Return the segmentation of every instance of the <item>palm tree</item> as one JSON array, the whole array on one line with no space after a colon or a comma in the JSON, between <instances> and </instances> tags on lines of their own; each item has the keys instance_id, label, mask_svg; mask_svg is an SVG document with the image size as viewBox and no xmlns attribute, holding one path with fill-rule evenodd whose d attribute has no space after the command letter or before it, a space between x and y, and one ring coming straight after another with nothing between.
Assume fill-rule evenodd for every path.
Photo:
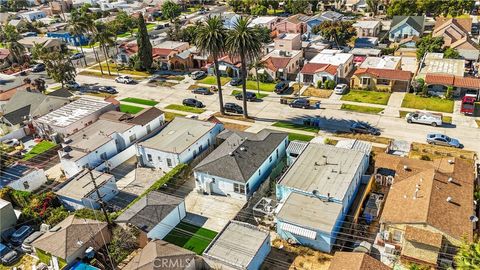
<instances>
[{"instance_id":1,"label":"palm tree","mask_svg":"<svg viewBox=\"0 0 480 270\"><path fill-rule=\"evenodd\" d=\"M76 37L80 37L86 32L88 28L87 24L83 18L78 16L73 16L73 13L70 20L68 23L68 29L70 34ZM81 53L85 56L85 54L82 46L77 46L75 47L80 47ZM84 59L85 67L87 66L86 57L83 57Z\"/></svg>"},{"instance_id":2,"label":"palm tree","mask_svg":"<svg viewBox=\"0 0 480 270\"><path fill-rule=\"evenodd\" d=\"M223 26L223 22L219 16L214 16L208 18L202 26L198 27L196 36L195 43L200 52L204 54L207 54L213 57L215 74L216 75L218 91L219 99L220 111L222 115L224 114L223 97L221 85L221 81L219 69L218 59L225 51L226 30Z\"/></svg>"},{"instance_id":3,"label":"palm tree","mask_svg":"<svg viewBox=\"0 0 480 270\"><path fill-rule=\"evenodd\" d=\"M2 30L2 41L5 48L9 50L13 57L13 61L17 63L22 64L24 59L25 47L17 41L21 39L21 37L17 30L16 30L14 26L10 25L6 25Z\"/></svg>"},{"instance_id":4,"label":"palm tree","mask_svg":"<svg viewBox=\"0 0 480 270\"><path fill-rule=\"evenodd\" d=\"M82 20L86 27L86 30L88 34L89 38L89 45L91 45L94 55L96 60L99 65L102 76L103 74L103 70L99 56L96 51L95 48L95 37L97 33L97 28L94 21L92 17L87 14L81 14Z\"/></svg>"},{"instance_id":5,"label":"palm tree","mask_svg":"<svg viewBox=\"0 0 480 270\"><path fill-rule=\"evenodd\" d=\"M94 40L100 44L100 48L102 49L104 54L108 72L110 76L111 74L110 66L109 64L108 47L116 45L115 44L115 35L109 28L102 24L98 24L97 27L97 31Z\"/></svg>"},{"instance_id":6,"label":"palm tree","mask_svg":"<svg viewBox=\"0 0 480 270\"><path fill-rule=\"evenodd\" d=\"M243 84L242 87L243 97L243 112L244 118L248 118L246 95L247 62L254 61L260 54L262 46L260 37L258 31L249 26L251 21L249 17L245 17L241 16L234 24L233 28L227 32L227 38L225 44L229 54L235 57L239 57L241 62L241 76Z\"/></svg>"}]
</instances>

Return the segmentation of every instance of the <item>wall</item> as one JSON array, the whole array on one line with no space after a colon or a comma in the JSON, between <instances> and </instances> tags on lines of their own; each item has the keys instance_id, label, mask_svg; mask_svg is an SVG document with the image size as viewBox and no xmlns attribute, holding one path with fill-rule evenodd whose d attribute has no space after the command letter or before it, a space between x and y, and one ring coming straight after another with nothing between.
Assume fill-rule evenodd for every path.
<instances>
[{"instance_id":1,"label":"wall","mask_svg":"<svg viewBox=\"0 0 480 270\"><path fill-rule=\"evenodd\" d=\"M405 34L407 37L414 36L419 36L419 33L414 29L408 25L406 24L404 24L404 25L396 29L395 30L395 31L389 33L389 40L391 41L400 40L405 38Z\"/></svg>"},{"instance_id":2,"label":"wall","mask_svg":"<svg viewBox=\"0 0 480 270\"><path fill-rule=\"evenodd\" d=\"M246 269L250 270L261 269L261 266L265 259L267 257L271 250L270 239L270 235L269 235L262 244L252 260L250 262Z\"/></svg>"},{"instance_id":3,"label":"wall","mask_svg":"<svg viewBox=\"0 0 480 270\"><path fill-rule=\"evenodd\" d=\"M130 158L136 155L136 146L137 145L133 144L127 148L106 161L101 163L100 165L95 168L95 170L99 171L103 171L105 169L110 170L116 168L116 167Z\"/></svg>"},{"instance_id":4,"label":"wall","mask_svg":"<svg viewBox=\"0 0 480 270\"><path fill-rule=\"evenodd\" d=\"M20 128L7 134L1 137L0 136L0 141L2 142L6 140L13 139L20 139L26 136L26 133L24 128Z\"/></svg>"},{"instance_id":5,"label":"wall","mask_svg":"<svg viewBox=\"0 0 480 270\"><path fill-rule=\"evenodd\" d=\"M170 213L158 224L151 230L147 234L148 238L151 239L163 239L173 228L177 226L180 221L186 216L185 202L183 200L181 204L180 204Z\"/></svg>"},{"instance_id":6,"label":"wall","mask_svg":"<svg viewBox=\"0 0 480 270\"><path fill-rule=\"evenodd\" d=\"M1 208L0 209L0 233L9 228L15 225L17 221L17 218L14 211L13 207L11 203L4 200L0 199L0 204L7 203Z\"/></svg>"},{"instance_id":7,"label":"wall","mask_svg":"<svg viewBox=\"0 0 480 270\"><path fill-rule=\"evenodd\" d=\"M277 232L282 239L289 239L292 235L301 245L310 247L314 249L329 253L331 252L331 244L334 242L331 242L330 235L320 231L315 230L317 234L316 239L312 239L298 235L294 235L289 232L283 231L281 228L281 224L284 223L290 224L289 222L285 222L281 220L278 220L277 225ZM294 225L296 224L291 224ZM312 228L307 228L310 229Z\"/></svg>"},{"instance_id":8,"label":"wall","mask_svg":"<svg viewBox=\"0 0 480 270\"><path fill-rule=\"evenodd\" d=\"M40 188L43 184L47 182L47 177L46 179L45 173L43 169L37 169L39 170L34 170L21 178L18 179L9 183L8 186L9 186L14 189L23 191L27 191L32 192Z\"/></svg>"}]
</instances>

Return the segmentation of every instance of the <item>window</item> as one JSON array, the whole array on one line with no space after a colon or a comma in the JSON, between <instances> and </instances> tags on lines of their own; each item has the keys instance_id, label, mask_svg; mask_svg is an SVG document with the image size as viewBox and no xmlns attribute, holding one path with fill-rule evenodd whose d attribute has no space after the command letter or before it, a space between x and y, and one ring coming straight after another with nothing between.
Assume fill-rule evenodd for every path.
<instances>
[{"instance_id":1,"label":"window","mask_svg":"<svg viewBox=\"0 0 480 270\"><path fill-rule=\"evenodd\" d=\"M393 235L393 240L396 242L401 242L402 238L402 232L398 230L394 230Z\"/></svg>"},{"instance_id":2,"label":"window","mask_svg":"<svg viewBox=\"0 0 480 270\"><path fill-rule=\"evenodd\" d=\"M249 183L247 183L246 186L246 190L247 194L250 192Z\"/></svg>"},{"instance_id":3,"label":"window","mask_svg":"<svg viewBox=\"0 0 480 270\"><path fill-rule=\"evenodd\" d=\"M167 158L167 165L168 167L172 167L172 160L169 158Z\"/></svg>"},{"instance_id":4,"label":"window","mask_svg":"<svg viewBox=\"0 0 480 270\"><path fill-rule=\"evenodd\" d=\"M101 154L100 157L102 160L106 160L107 158L107 153L105 152Z\"/></svg>"},{"instance_id":5,"label":"window","mask_svg":"<svg viewBox=\"0 0 480 270\"><path fill-rule=\"evenodd\" d=\"M273 158L272 157L271 155L269 158L269 162L271 163Z\"/></svg>"},{"instance_id":6,"label":"window","mask_svg":"<svg viewBox=\"0 0 480 270\"><path fill-rule=\"evenodd\" d=\"M278 147L276 150L276 158L278 159L279 154Z\"/></svg>"},{"instance_id":7,"label":"window","mask_svg":"<svg viewBox=\"0 0 480 270\"><path fill-rule=\"evenodd\" d=\"M150 125L147 125L146 128L148 134L151 133L151 129Z\"/></svg>"},{"instance_id":8,"label":"window","mask_svg":"<svg viewBox=\"0 0 480 270\"><path fill-rule=\"evenodd\" d=\"M382 79L377 79L377 84L380 85L388 85L390 84L390 80Z\"/></svg>"},{"instance_id":9,"label":"window","mask_svg":"<svg viewBox=\"0 0 480 270\"><path fill-rule=\"evenodd\" d=\"M136 134L134 134L129 137L130 143L134 142L136 139Z\"/></svg>"},{"instance_id":10,"label":"window","mask_svg":"<svg viewBox=\"0 0 480 270\"><path fill-rule=\"evenodd\" d=\"M162 161L160 156L158 156L158 161L161 162Z\"/></svg>"},{"instance_id":11,"label":"window","mask_svg":"<svg viewBox=\"0 0 480 270\"><path fill-rule=\"evenodd\" d=\"M147 154L147 159L150 163L151 162L153 161L152 156L151 154Z\"/></svg>"},{"instance_id":12,"label":"window","mask_svg":"<svg viewBox=\"0 0 480 270\"><path fill-rule=\"evenodd\" d=\"M237 193L241 194L245 194L245 186L240 184L234 183L234 192Z\"/></svg>"},{"instance_id":13,"label":"window","mask_svg":"<svg viewBox=\"0 0 480 270\"><path fill-rule=\"evenodd\" d=\"M258 172L259 174L260 176L261 174L261 170L260 168Z\"/></svg>"},{"instance_id":14,"label":"window","mask_svg":"<svg viewBox=\"0 0 480 270\"><path fill-rule=\"evenodd\" d=\"M361 84L364 85L370 85L370 78L364 77L365 78L361 78Z\"/></svg>"},{"instance_id":15,"label":"window","mask_svg":"<svg viewBox=\"0 0 480 270\"><path fill-rule=\"evenodd\" d=\"M199 148L199 153L202 152L203 149L203 145L200 145Z\"/></svg>"}]
</instances>

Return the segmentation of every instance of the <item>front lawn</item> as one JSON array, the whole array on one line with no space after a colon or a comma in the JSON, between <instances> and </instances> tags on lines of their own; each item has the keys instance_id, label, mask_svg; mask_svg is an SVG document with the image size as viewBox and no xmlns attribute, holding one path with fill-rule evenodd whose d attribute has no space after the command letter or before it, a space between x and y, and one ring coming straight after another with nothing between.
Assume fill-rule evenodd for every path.
<instances>
[{"instance_id":1,"label":"front lawn","mask_svg":"<svg viewBox=\"0 0 480 270\"><path fill-rule=\"evenodd\" d=\"M134 114L135 114L143 110L145 108L141 107L135 106L123 104L120 104L120 111L125 113Z\"/></svg>"},{"instance_id":2,"label":"front lawn","mask_svg":"<svg viewBox=\"0 0 480 270\"><path fill-rule=\"evenodd\" d=\"M159 102L151 100L142 99L138 98L134 98L130 97L129 98L125 98L121 100L126 102L140 104L150 106L154 106L159 103Z\"/></svg>"},{"instance_id":3,"label":"front lawn","mask_svg":"<svg viewBox=\"0 0 480 270\"><path fill-rule=\"evenodd\" d=\"M311 86L307 88L303 93L304 96L309 96L323 98L328 98L332 95L333 91L334 90L320 89Z\"/></svg>"},{"instance_id":4,"label":"front lawn","mask_svg":"<svg viewBox=\"0 0 480 270\"><path fill-rule=\"evenodd\" d=\"M288 136L289 141L297 140L302 141L307 141L305 142L311 141L314 137L315 136L301 134L297 133L289 133Z\"/></svg>"},{"instance_id":5,"label":"front lawn","mask_svg":"<svg viewBox=\"0 0 480 270\"><path fill-rule=\"evenodd\" d=\"M165 241L192 251L200 256L217 234L216 232L203 228L183 222L181 222L167 235L162 239Z\"/></svg>"},{"instance_id":6,"label":"front lawn","mask_svg":"<svg viewBox=\"0 0 480 270\"><path fill-rule=\"evenodd\" d=\"M319 127L312 126L308 126L291 122L283 121L278 121L280 122L275 122L272 126L284 128L293 129L311 132L317 133L319 131Z\"/></svg>"},{"instance_id":7,"label":"front lawn","mask_svg":"<svg viewBox=\"0 0 480 270\"><path fill-rule=\"evenodd\" d=\"M217 85L217 83L216 76L208 76L203 79L196 81L199 83L213 85ZM232 79L229 77L220 77L221 84L222 86L229 82Z\"/></svg>"},{"instance_id":8,"label":"front lawn","mask_svg":"<svg viewBox=\"0 0 480 270\"><path fill-rule=\"evenodd\" d=\"M117 75L118 73L130 75L132 76L147 77L151 75L147 72L141 71L137 71L125 66L118 66L114 63L110 63L108 64L111 73ZM89 68L100 71L103 69L104 73L108 74L108 69L106 61L101 63L101 67L97 64Z\"/></svg>"},{"instance_id":9,"label":"front lawn","mask_svg":"<svg viewBox=\"0 0 480 270\"><path fill-rule=\"evenodd\" d=\"M273 92L275 89L276 83L269 83L259 82L258 87L257 86L257 81L253 80L247 80L246 84L246 88L252 90L257 90L269 92ZM241 88L243 87L242 85L238 85L237 88ZM259 86L259 90L258 88Z\"/></svg>"},{"instance_id":10,"label":"front lawn","mask_svg":"<svg viewBox=\"0 0 480 270\"><path fill-rule=\"evenodd\" d=\"M25 155L23 158L25 161L30 159L42 153L43 153L52 148L55 147L56 144L52 142L44 140L37 144L27 153Z\"/></svg>"},{"instance_id":11,"label":"front lawn","mask_svg":"<svg viewBox=\"0 0 480 270\"><path fill-rule=\"evenodd\" d=\"M363 113L373 114L377 114L385 109L382 108L366 106L363 106L346 104L342 104L341 108L342 110L358 112Z\"/></svg>"},{"instance_id":12,"label":"front lawn","mask_svg":"<svg viewBox=\"0 0 480 270\"><path fill-rule=\"evenodd\" d=\"M187 112L191 113L195 113L199 114L205 112L206 110L202 108L191 107L183 105L175 104L171 104L167 106L164 108L174 110Z\"/></svg>"},{"instance_id":13,"label":"front lawn","mask_svg":"<svg viewBox=\"0 0 480 270\"><path fill-rule=\"evenodd\" d=\"M387 105L389 99L391 94L389 93L383 92L379 92L363 90L351 90L341 98L341 100L346 101L347 101L376 104Z\"/></svg>"},{"instance_id":14,"label":"front lawn","mask_svg":"<svg viewBox=\"0 0 480 270\"><path fill-rule=\"evenodd\" d=\"M268 96L268 94L259 93L255 93L257 98L260 99L261 99ZM238 95L236 94L240 94L243 92L240 90L233 90L231 94L233 96Z\"/></svg>"},{"instance_id":15,"label":"front lawn","mask_svg":"<svg viewBox=\"0 0 480 270\"><path fill-rule=\"evenodd\" d=\"M452 113L454 106L454 100L443 99L438 97L423 97L416 95L407 93L402 102L402 107L409 108L424 110Z\"/></svg>"}]
</instances>

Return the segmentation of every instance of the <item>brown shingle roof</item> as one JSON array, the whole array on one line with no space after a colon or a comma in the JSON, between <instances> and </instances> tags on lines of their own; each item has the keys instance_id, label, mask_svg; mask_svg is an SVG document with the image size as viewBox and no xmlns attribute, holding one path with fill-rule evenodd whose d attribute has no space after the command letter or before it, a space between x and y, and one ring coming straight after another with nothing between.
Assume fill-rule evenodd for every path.
<instances>
[{"instance_id":1,"label":"brown shingle roof","mask_svg":"<svg viewBox=\"0 0 480 270\"><path fill-rule=\"evenodd\" d=\"M407 81L411 80L413 74L409 71L397 70L384 69L370 68L362 68L355 71L354 75L368 74L377 78L382 79L394 80Z\"/></svg>"},{"instance_id":2,"label":"brown shingle roof","mask_svg":"<svg viewBox=\"0 0 480 270\"><path fill-rule=\"evenodd\" d=\"M335 75L337 72L337 68L339 67L332 65L328 64L312 63L308 63L306 64L305 64L301 71L301 73L306 74L312 74L312 75L318 72L326 72L332 75Z\"/></svg>"},{"instance_id":3,"label":"brown shingle roof","mask_svg":"<svg viewBox=\"0 0 480 270\"><path fill-rule=\"evenodd\" d=\"M434 33L440 31L440 30L445 28L452 24L454 24L460 27L465 31L467 32L471 32L472 24L472 19L470 18L455 18L437 17L435 22Z\"/></svg>"},{"instance_id":4,"label":"brown shingle roof","mask_svg":"<svg viewBox=\"0 0 480 270\"><path fill-rule=\"evenodd\" d=\"M376 158L375 165L377 169L383 168L395 171L394 182L386 199L381 219L382 223L404 224L413 223L427 224L456 239L460 240L464 236L471 240L473 236L473 226L469 218L474 211L473 204L474 168L472 164L467 161L456 158L449 158L454 162L449 164L448 159L444 158L433 161L416 160L384 154L379 154ZM415 196L415 191L418 186L418 191ZM451 196L451 202L446 201ZM450 183L449 178L453 179Z\"/></svg>"},{"instance_id":5,"label":"brown shingle roof","mask_svg":"<svg viewBox=\"0 0 480 270\"><path fill-rule=\"evenodd\" d=\"M405 235L405 239L409 241L414 242L420 243L428 245L435 247L441 247L442 241L442 236L441 234L432 232L428 230L418 228L411 226L406 226Z\"/></svg>"},{"instance_id":6,"label":"brown shingle roof","mask_svg":"<svg viewBox=\"0 0 480 270\"><path fill-rule=\"evenodd\" d=\"M274 57L269 57L263 62L266 68L273 71L277 71L279 69L286 68L292 58Z\"/></svg>"},{"instance_id":7,"label":"brown shingle roof","mask_svg":"<svg viewBox=\"0 0 480 270\"><path fill-rule=\"evenodd\" d=\"M132 123L138 125L142 125L142 126L147 124L158 117L164 113L160 110L155 107L150 107L152 108L145 109L137 114L134 118L129 121L129 123Z\"/></svg>"},{"instance_id":8,"label":"brown shingle roof","mask_svg":"<svg viewBox=\"0 0 480 270\"><path fill-rule=\"evenodd\" d=\"M328 270L390 270L391 268L379 261L375 259L367 254L358 252L336 252L332 260Z\"/></svg>"}]
</instances>

